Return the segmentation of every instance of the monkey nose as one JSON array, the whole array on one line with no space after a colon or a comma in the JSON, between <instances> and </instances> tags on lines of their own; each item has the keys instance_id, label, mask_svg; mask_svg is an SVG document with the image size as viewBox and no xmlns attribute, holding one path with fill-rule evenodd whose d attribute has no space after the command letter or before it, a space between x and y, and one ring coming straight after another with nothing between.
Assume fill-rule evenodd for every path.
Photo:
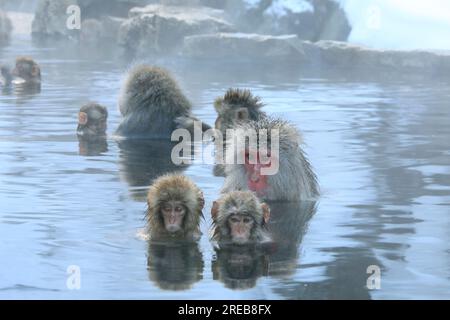
<instances>
[{"instance_id":1,"label":"monkey nose","mask_svg":"<svg viewBox=\"0 0 450 320\"><path fill-rule=\"evenodd\" d=\"M170 217L169 215L169 223L174 224L175 224L176 220L176 216L175 215L171 215Z\"/></svg>"}]
</instances>

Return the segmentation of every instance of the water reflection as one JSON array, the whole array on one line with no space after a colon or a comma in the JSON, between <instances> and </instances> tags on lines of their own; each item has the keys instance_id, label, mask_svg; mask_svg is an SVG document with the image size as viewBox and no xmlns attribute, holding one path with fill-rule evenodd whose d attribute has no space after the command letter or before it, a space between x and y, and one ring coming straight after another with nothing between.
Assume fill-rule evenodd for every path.
<instances>
[{"instance_id":1,"label":"water reflection","mask_svg":"<svg viewBox=\"0 0 450 320\"><path fill-rule=\"evenodd\" d=\"M119 159L119 168L122 179L125 180L132 190L132 196L137 200L144 200L146 196L147 188L155 178L163 174L175 172L181 172L187 168L187 165L175 165L171 159L172 150L175 144L164 140L129 139L118 141L118 145L120 150Z\"/></svg>"},{"instance_id":2,"label":"water reflection","mask_svg":"<svg viewBox=\"0 0 450 320\"><path fill-rule=\"evenodd\" d=\"M315 213L317 209L317 203L312 201L305 201L301 202L268 202L271 209L271 218L268 225L269 230L273 243L270 250L269 269L270 276L292 275L296 270L299 263L298 259L299 251L299 247L303 237L307 230L308 223Z\"/></svg>"},{"instance_id":3,"label":"water reflection","mask_svg":"<svg viewBox=\"0 0 450 320\"><path fill-rule=\"evenodd\" d=\"M85 138L81 136L78 136L79 148L79 154L83 156L97 156L106 153L108 150L108 145L106 137Z\"/></svg>"},{"instance_id":4,"label":"water reflection","mask_svg":"<svg viewBox=\"0 0 450 320\"><path fill-rule=\"evenodd\" d=\"M263 248L253 245L226 245L216 249L216 257L212 264L213 279L222 282L226 288L238 290L254 288L259 278L267 275L268 267L268 257L267 253Z\"/></svg>"},{"instance_id":5,"label":"water reflection","mask_svg":"<svg viewBox=\"0 0 450 320\"><path fill-rule=\"evenodd\" d=\"M190 289L196 283L203 279L203 257L199 249L198 244L194 243L158 243L149 241L148 246L148 255L147 262L149 278L154 283L160 288L166 290L172 290L177 291Z\"/></svg>"}]
</instances>

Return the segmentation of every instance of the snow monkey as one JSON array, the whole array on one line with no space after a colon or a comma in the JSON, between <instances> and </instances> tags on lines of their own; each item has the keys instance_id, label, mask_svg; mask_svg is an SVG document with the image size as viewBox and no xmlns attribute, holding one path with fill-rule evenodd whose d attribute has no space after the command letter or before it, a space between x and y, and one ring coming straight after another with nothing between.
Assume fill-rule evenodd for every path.
<instances>
[{"instance_id":1,"label":"snow monkey","mask_svg":"<svg viewBox=\"0 0 450 320\"><path fill-rule=\"evenodd\" d=\"M41 71L39 66L32 58L28 57L17 57L15 67L12 71L12 75L15 79L11 82L16 85L36 86L40 86L41 82Z\"/></svg>"},{"instance_id":2,"label":"snow monkey","mask_svg":"<svg viewBox=\"0 0 450 320\"><path fill-rule=\"evenodd\" d=\"M250 244L256 244L270 241L266 232L265 227L270 217L270 209L267 204L260 202L256 195L249 191L233 191L223 195L216 201L214 201L211 213L213 221L212 239L219 245L235 244L239 245Z\"/></svg>"},{"instance_id":3,"label":"snow monkey","mask_svg":"<svg viewBox=\"0 0 450 320\"><path fill-rule=\"evenodd\" d=\"M146 138L159 139L170 138L172 133L175 129L182 128L189 130L192 134L196 123L200 124L199 120L193 116L191 104L182 92L174 78L165 70L158 67L143 64L136 66L130 70L126 78L119 97L119 109L123 118L117 130L117 135L134 138ZM208 125L201 123L201 128L203 132L211 128Z\"/></svg>"},{"instance_id":4,"label":"snow monkey","mask_svg":"<svg viewBox=\"0 0 450 320\"><path fill-rule=\"evenodd\" d=\"M216 154L219 159L223 154L223 145L226 141L226 130L234 128L238 123L253 120L257 120L265 116L265 113L260 110L263 105L260 98L252 94L250 90L244 89L229 88L223 97L218 97L213 104L218 115L215 122L215 130L216 128L215 140ZM215 176L225 176L224 167L223 163L217 163L214 167L213 172ZM221 136L218 135L220 132Z\"/></svg>"},{"instance_id":5,"label":"snow monkey","mask_svg":"<svg viewBox=\"0 0 450 320\"><path fill-rule=\"evenodd\" d=\"M241 139L245 140L243 144L235 144L228 140L226 144L226 159L225 172L226 176L222 193L227 193L234 190L250 190L254 192L262 199L269 201L289 201L312 200L318 196L319 190L316 176L301 146L302 142L299 131L294 126L283 120L266 117L256 121L241 123L236 126L237 131L234 137L228 137L234 141ZM249 143L244 143L249 136Z\"/></svg>"},{"instance_id":6,"label":"snow monkey","mask_svg":"<svg viewBox=\"0 0 450 320\"><path fill-rule=\"evenodd\" d=\"M77 135L82 138L88 139L95 138L105 137L106 133L108 113L107 109L103 106L93 102L89 102L81 107L78 114L78 120Z\"/></svg>"},{"instance_id":7,"label":"snow monkey","mask_svg":"<svg viewBox=\"0 0 450 320\"><path fill-rule=\"evenodd\" d=\"M214 105L216 111L218 115L215 124L215 128L225 135L226 129L234 127L238 122L252 120L257 120L266 114L260 110L263 105L260 98L252 94L250 90L230 88L223 97L220 97L215 100Z\"/></svg>"},{"instance_id":8,"label":"snow monkey","mask_svg":"<svg viewBox=\"0 0 450 320\"><path fill-rule=\"evenodd\" d=\"M204 206L204 199L201 190L188 178L184 176L175 174L170 174L162 176L155 181L150 188L147 197L147 202L148 206L147 213L148 229L151 240L187 240L196 241L200 236L200 231L199 226L202 216L202 210Z\"/></svg>"}]
</instances>

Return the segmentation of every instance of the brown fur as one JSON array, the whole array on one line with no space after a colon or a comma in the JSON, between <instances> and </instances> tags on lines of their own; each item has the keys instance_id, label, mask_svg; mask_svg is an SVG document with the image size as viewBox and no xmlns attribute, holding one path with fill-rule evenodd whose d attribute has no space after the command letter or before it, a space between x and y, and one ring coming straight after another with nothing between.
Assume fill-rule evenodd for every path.
<instances>
[{"instance_id":1,"label":"brown fur","mask_svg":"<svg viewBox=\"0 0 450 320\"><path fill-rule=\"evenodd\" d=\"M260 97L253 95L250 90L242 89L230 88L223 97L220 97L215 100L214 105L215 109L218 114L215 124L216 128L224 134L227 128L232 128L238 121L256 120L265 115L260 109L264 105L261 101ZM242 118L240 120L238 114L242 114Z\"/></svg>"},{"instance_id":2,"label":"brown fur","mask_svg":"<svg viewBox=\"0 0 450 320\"><path fill-rule=\"evenodd\" d=\"M25 80L25 84L30 84L37 85L41 83L41 71L39 65L30 57L23 56L16 58L16 66L12 73L13 75L21 78Z\"/></svg>"},{"instance_id":3,"label":"brown fur","mask_svg":"<svg viewBox=\"0 0 450 320\"><path fill-rule=\"evenodd\" d=\"M131 69L126 78L120 94L119 103L119 110L123 117L116 134L123 136L139 138L153 138L158 139L165 138L169 138L174 130L178 128L183 128L193 132L194 128L194 122L199 120L193 116L191 103L182 92L174 78L167 70L158 67L142 64L144 65L138 65ZM208 125L202 123L202 130L204 131L210 128Z\"/></svg>"},{"instance_id":4,"label":"brown fur","mask_svg":"<svg viewBox=\"0 0 450 320\"><path fill-rule=\"evenodd\" d=\"M233 191L223 195L216 201L215 201L211 212L213 220L212 239L213 240L219 243L227 242L231 240L227 223L229 217L233 214L231 209L236 208L238 213L248 213L255 221L254 229L252 232L250 241L254 243L267 241L268 237L265 231L265 226L269 217L265 215L263 207L264 206L269 210L266 204L262 203L255 194L249 191Z\"/></svg>"},{"instance_id":5,"label":"brown fur","mask_svg":"<svg viewBox=\"0 0 450 320\"><path fill-rule=\"evenodd\" d=\"M87 123L79 123L77 129L77 136L85 138L95 138L102 137L106 136L106 132L107 124L108 113L107 108L94 102L89 102L81 107L79 113L79 118L81 114L87 117Z\"/></svg>"},{"instance_id":6,"label":"brown fur","mask_svg":"<svg viewBox=\"0 0 450 320\"><path fill-rule=\"evenodd\" d=\"M202 210L204 206L204 199L201 190L188 178L184 176L175 174L168 174L162 176L155 181L150 188L148 193L147 200L148 207L146 216L148 224L148 229L151 239L180 239L194 240L200 233L199 224L202 217ZM185 206L187 210L186 215L184 218L183 230L173 235L169 234L164 227L161 216L160 211L162 204L168 201L181 201Z\"/></svg>"}]
</instances>

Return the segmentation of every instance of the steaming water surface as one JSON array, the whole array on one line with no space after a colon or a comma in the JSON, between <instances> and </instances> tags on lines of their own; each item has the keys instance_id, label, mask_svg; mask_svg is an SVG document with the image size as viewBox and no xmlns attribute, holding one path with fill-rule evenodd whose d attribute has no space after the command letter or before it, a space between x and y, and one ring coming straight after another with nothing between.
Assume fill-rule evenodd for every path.
<instances>
[{"instance_id":1,"label":"steaming water surface","mask_svg":"<svg viewBox=\"0 0 450 320\"><path fill-rule=\"evenodd\" d=\"M34 47L28 38L16 37L10 46L0 51L1 62L12 62L15 55L30 54L41 63L43 74L42 93L26 94L4 91L0 97L0 257L0 298L28 298L87 299L91 298L160 299L210 299L403 298L450 298L450 88L449 83L348 81L342 77L308 76L296 67L250 67L238 64L233 67L222 67L212 62L156 61L171 70L194 105L194 113L209 124L215 123L213 101L230 86L248 87L266 103L265 111L290 120L302 130L310 159L320 179L322 195L318 204L272 204L273 218L271 228L277 243L267 252L215 252L208 239L210 203L217 198L224 178L212 176L212 167L197 160L192 166L175 168L164 155L159 156L155 145L120 145L111 137L103 148L89 152L79 146L75 133L78 109L85 101L94 100L107 106L110 114L108 132L111 136L120 120L116 105L120 83L129 61L118 63L109 58L91 60L63 48L51 46ZM137 235L144 225L146 183L158 173L179 169L192 178L204 192L206 200L205 219L201 226L203 234L198 247L151 247ZM371 264L381 267L381 290L370 290L366 287L367 269ZM80 266L81 290L69 290L67 268L71 265Z\"/></svg>"}]
</instances>

